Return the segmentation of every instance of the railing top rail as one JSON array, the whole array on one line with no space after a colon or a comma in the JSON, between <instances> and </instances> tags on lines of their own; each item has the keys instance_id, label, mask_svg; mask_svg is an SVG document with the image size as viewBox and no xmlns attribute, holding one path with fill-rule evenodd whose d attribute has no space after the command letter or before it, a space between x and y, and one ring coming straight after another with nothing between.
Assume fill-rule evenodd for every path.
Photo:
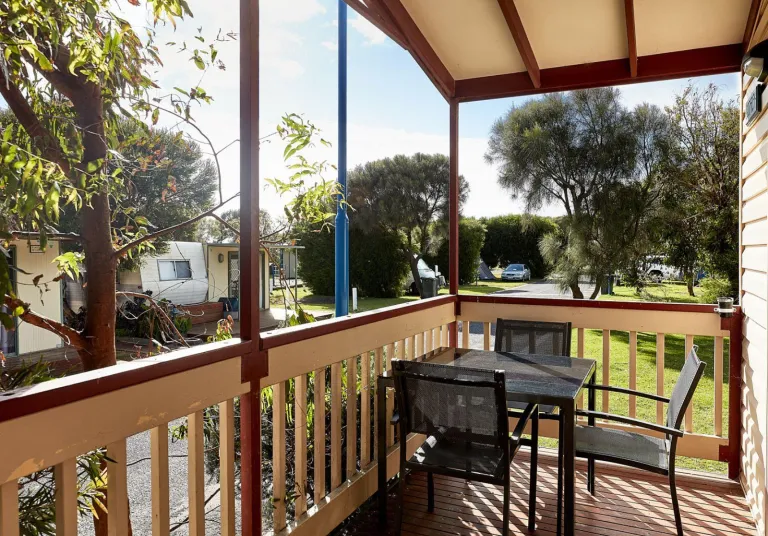
<instances>
[{"instance_id":1,"label":"railing top rail","mask_svg":"<svg viewBox=\"0 0 768 536\"><path fill-rule=\"evenodd\" d=\"M457 297L453 295L446 295L388 307L344 317L331 319L313 323L262 333L261 340L261 349L266 350L329 334L340 332L376 322L443 305L449 303L455 303Z\"/></svg>"},{"instance_id":2,"label":"railing top rail","mask_svg":"<svg viewBox=\"0 0 768 536\"><path fill-rule=\"evenodd\" d=\"M664 303L660 302L618 301L602 301L583 299L544 298L527 298L498 295L463 295L458 296L460 302L503 304L588 308L612 310L633 310L701 313L714 313L715 304ZM739 306L733 306L738 311Z\"/></svg>"},{"instance_id":3,"label":"railing top rail","mask_svg":"<svg viewBox=\"0 0 768 536\"><path fill-rule=\"evenodd\" d=\"M4 422L17 418L139 384L237 357L251 354L252 342L238 339L202 345L129 362L121 362L114 366L78 374L42 383L3 394L0 398L0 422Z\"/></svg>"}]
</instances>

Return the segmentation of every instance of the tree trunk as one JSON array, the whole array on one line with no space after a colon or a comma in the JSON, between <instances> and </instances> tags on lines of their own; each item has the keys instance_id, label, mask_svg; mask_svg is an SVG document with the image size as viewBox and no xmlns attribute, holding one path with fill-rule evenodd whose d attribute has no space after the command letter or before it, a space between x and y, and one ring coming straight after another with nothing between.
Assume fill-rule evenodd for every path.
<instances>
[{"instance_id":1,"label":"tree trunk","mask_svg":"<svg viewBox=\"0 0 768 536\"><path fill-rule=\"evenodd\" d=\"M580 288L578 283L571 283L569 286L572 292L572 295L574 299L582 299L585 297L584 296Z\"/></svg>"},{"instance_id":2,"label":"tree trunk","mask_svg":"<svg viewBox=\"0 0 768 536\"><path fill-rule=\"evenodd\" d=\"M694 291L694 274L691 272L685 274L685 279L689 296L693 297L695 296Z\"/></svg>"},{"instance_id":3,"label":"tree trunk","mask_svg":"<svg viewBox=\"0 0 768 536\"><path fill-rule=\"evenodd\" d=\"M116 314L116 271L117 261L111 235L111 213L109 204L108 185L99 185L98 193L92 196L90 206L84 203L81 213L81 228L85 258L87 289L85 326L83 333L90 342L89 347L77 350L86 371L103 368L116 364L115 326ZM78 125L82 132L84 150L80 170L87 170L89 163L106 159L107 147L104 123L101 89L96 84L86 84L86 90L72 99L78 116ZM108 536L108 512L102 511L93 517L96 536ZM104 504L109 499L104 489ZM106 459L101 469L106 470Z\"/></svg>"},{"instance_id":4,"label":"tree trunk","mask_svg":"<svg viewBox=\"0 0 768 536\"><path fill-rule=\"evenodd\" d=\"M591 300L595 300L598 296L600 293L601 288L604 281L604 276L596 276L595 281L595 287L589 298Z\"/></svg>"}]
</instances>

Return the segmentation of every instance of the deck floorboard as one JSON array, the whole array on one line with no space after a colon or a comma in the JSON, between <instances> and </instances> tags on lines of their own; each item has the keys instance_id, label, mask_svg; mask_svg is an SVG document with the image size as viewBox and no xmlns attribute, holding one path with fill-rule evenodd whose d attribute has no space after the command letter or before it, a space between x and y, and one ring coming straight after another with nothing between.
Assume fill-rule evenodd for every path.
<instances>
[{"instance_id":1,"label":"deck floorboard","mask_svg":"<svg viewBox=\"0 0 768 536\"><path fill-rule=\"evenodd\" d=\"M580 460L577 464L576 534L583 536L651 536L676 534L667 478L661 476L598 462L596 496L591 496L586 490L586 465ZM404 499L402 534L418 536L500 536L502 520L502 487L435 475L435 512L427 512L426 474L415 473L407 477L407 487ZM722 477L678 472L678 491L685 533L698 536L752 536L755 531L750 512L739 485ZM537 499L537 529L532 533L527 530L529 460L526 452L521 452L512 467L511 519L509 535L556 535L556 492L557 474L554 457L545 455L540 458ZM352 536L382 536L395 534L397 496L394 489L388 496L388 524L386 528L379 527L375 500L371 501L341 527L336 533Z\"/></svg>"}]
</instances>

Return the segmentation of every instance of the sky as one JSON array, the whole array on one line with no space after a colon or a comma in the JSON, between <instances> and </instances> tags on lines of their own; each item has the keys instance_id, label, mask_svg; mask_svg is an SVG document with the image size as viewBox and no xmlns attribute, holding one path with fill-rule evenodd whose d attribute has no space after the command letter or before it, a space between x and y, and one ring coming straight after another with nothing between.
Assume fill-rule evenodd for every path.
<instances>
[{"instance_id":1,"label":"sky","mask_svg":"<svg viewBox=\"0 0 768 536\"><path fill-rule=\"evenodd\" d=\"M419 152L448 154L448 105L407 51L348 8L348 168L383 157ZM338 8L336 0L260 0L260 136L271 134L284 113L299 113L319 127L334 147L316 147L307 152L308 159L337 164L337 59ZM164 67L153 76L163 88L201 86L214 98L213 103L192 111L195 119L219 150L237 139L239 130L239 95L238 42L218 43L219 55L228 69L211 71L200 82L200 73L177 46L164 46L169 40L194 46L198 27L207 39L219 32L238 32L238 2L234 0L188 0L195 18L157 30ZM463 214L478 217L522 212L525 207L497 185L495 168L483 162L492 123L525 97L461 104L460 113L459 171L468 180L471 190ZM261 207L276 216L282 213L285 200L265 186L265 177L286 177L280 142L273 137L260 150ZM620 94L629 108L644 102L667 106L688 82L684 80L623 86ZM236 143L221 153L225 198L239 190L239 150ZM737 96L737 74L696 79L698 84L715 83L726 98ZM123 15L135 25L150 25L143 3L139 9L122 2ZM559 206L546 206L538 212L546 216L563 213ZM162 126L176 124L169 119L161 119ZM334 179L333 171L324 178Z\"/></svg>"}]
</instances>

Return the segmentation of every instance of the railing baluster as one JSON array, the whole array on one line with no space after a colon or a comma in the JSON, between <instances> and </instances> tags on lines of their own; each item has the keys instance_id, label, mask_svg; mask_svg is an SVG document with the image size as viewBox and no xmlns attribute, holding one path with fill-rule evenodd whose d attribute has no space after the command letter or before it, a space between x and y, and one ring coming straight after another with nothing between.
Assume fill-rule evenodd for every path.
<instances>
[{"instance_id":1,"label":"railing baluster","mask_svg":"<svg viewBox=\"0 0 768 536\"><path fill-rule=\"evenodd\" d=\"M442 346L445 347L449 347L450 343L450 324L447 324L442 326L441 332L442 336Z\"/></svg>"},{"instance_id":2,"label":"railing baluster","mask_svg":"<svg viewBox=\"0 0 768 536\"><path fill-rule=\"evenodd\" d=\"M325 399L326 387L325 378L326 368L324 367L315 371L314 380L314 443L313 447L314 469L314 504L318 505L325 495L325 473L326 461L325 444L326 433L325 424L326 406Z\"/></svg>"},{"instance_id":3,"label":"railing baluster","mask_svg":"<svg viewBox=\"0 0 768 536\"><path fill-rule=\"evenodd\" d=\"M286 526L286 447L285 443L286 431L286 382L279 382L273 386L273 495L273 524L275 533L281 530Z\"/></svg>"},{"instance_id":4,"label":"railing baluster","mask_svg":"<svg viewBox=\"0 0 768 536\"><path fill-rule=\"evenodd\" d=\"M168 536L170 532L170 509L169 484L168 438L168 424L162 424L150 430L151 482L152 536Z\"/></svg>"},{"instance_id":5,"label":"railing baluster","mask_svg":"<svg viewBox=\"0 0 768 536\"><path fill-rule=\"evenodd\" d=\"M55 506L56 528L56 536L77 536L78 526L78 506L77 463L75 457L58 464L54 467L55 489Z\"/></svg>"},{"instance_id":6,"label":"railing baluster","mask_svg":"<svg viewBox=\"0 0 768 536\"><path fill-rule=\"evenodd\" d=\"M469 321L462 321L462 348L469 348Z\"/></svg>"},{"instance_id":7,"label":"railing baluster","mask_svg":"<svg viewBox=\"0 0 768 536\"><path fill-rule=\"evenodd\" d=\"M346 453L346 479L350 478L357 472L357 357L347 359L347 383L346 428L347 432Z\"/></svg>"},{"instance_id":8,"label":"railing baluster","mask_svg":"<svg viewBox=\"0 0 768 536\"><path fill-rule=\"evenodd\" d=\"M108 520L108 530L109 536L128 536L129 530L127 479L126 456L126 440L122 439L108 445L106 455L111 461L107 462L107 487L109 515Z\"/></svg>"},{"instance_id":9,"label":"railing baluster","mask_svg":"<svg viewBox=\"0 0 768 536\"><path fill-rule=\"evenodd\" d=\"M373 438L373 448L374 456L378 451L378 410L378 395L377 397L378 389L378 377L383 373L383 347L375 348L374 355L374 374L372 386L373 394L373 400L374 408L373 413L374 417L373 422L374 431Z\"/></svg>"},{"instance_id":10,"label":"railing baluster","mask_svg":"<svg viewBox=\"0 0 768 536\"><path fill-rule=\"evenodd\" d=\"M342 465L341 454L341 416L342 392L341 363L333 363L331 366L331 481L330 490L332 491L338 487L341 483L341 469Z\"/></svg>"},{"instance_id":11,"label":"railing baluster","mask_svg":"<svg viewBox=\"0 0 768 536\"><path fill-rule=\"evenodd\" d=\"M685 430L688 434L693 432L693 411L694 401L692 398L685 413ZM685 359L693 349L694 339L693 335L685 335Z\"/></svg>"},{"instance_id":12,"label":"railing baluster","mask_svg":"<svg viewBox=\"0 0 768 536\"><path fill-rule=\"evenodd\" d=\"M425 353L424 348L425 343L424 338L424 334L425 333L421 332L416 334L415 339L415 356L420 356Z\"/></svg>"},{"instance_id":13,"label":"railing baluster","mask_svg":"<svg viewBox=\"0 0 768 536\"><path fill-rule=\"evenodd\" d=\"M387 403L386 414L387 432L386 434L388 447L394 445L394 427L389 424L393 416L394 408L394 395L391 391L387 393L386 399ZM404 353L404 341L400 340L397 344L393 343L386 346L387 362L386 369L392 371L392 361L395 356L395 352L397 352L397 359L403 359Z\"/></svg>"},{"instance_id":14,"label":"railing baluster","mask_svg":"<svg viewBox=\"0 0 768 536\"><path fill-rule=\"evenodd\" d=\"M584 328L577 328L577 344L576 357L583 358L584 356ZM584 404L583 402L584 394L580 393L577 400L577 408L583 408Z\"/></svg>"},{"instance_id":15,"label":"railing baluster","mask_svg":"<svg viewBox=\"0 0 768 536\"><path fill-rule=\"evenodd\" d=\"M685 431L689 433L693 432L693 399L691 399L691 403L688 405L688 409L685 410ZM693 348L693 335L685 335L685 358L687 359Z\"/></svg>"},{"instance_id":16,"label":"railing baluster","mask_svg":"<svg viewBox=\"0 0 768 536\"><path fill-rule=\"evenodd\" d=\"M433 329L429 329L426 333L426 351L428 352L434 349Z\"/></svg>"},{"instance_id":17,"label":"railing baluster","mask_svg":"<svg viewBox=\"0 0 768 536\"><path fill-rule=\"evenodd\" d=\"M715 435L722 436L723 406L723 365L724 343L723 337L715 337L714 360L715 399L714 408L714 427Z\"/></svg>"},{"instance_id":18,"label":"railing baluster","mask_svg":"<svg viewBox=\"0 0 768 536\"><path fill-rule=\"evenodd\" d=\"M371 372L370 367L371 361L370 352L364 352L361 357L361 391L360 395L361 399L360 409L361 421L360 427L361 441L360 465L361 469L365 467L369 464L371 458L370 453L371 421L370 404L371 389L370 388L370 376Z\"/></svg>"},{"instance_id":19,"label":"railing baluster","mask_svg":"<svg viewBox=\"0 0 768 536\"><path fill-rule=\"evenodd\" d=\"M490 349L491 324L488 322L483 322L483 333L484 337L483 342L485 351L489 351Z\"/></svg>"},{"instance_id":20,"label":"railing baluster","mask_svg":"<svg viewBox=\"0 0 768 536\"><path fill-rule=\"evenodd\" d=\"M15 479L4 484L0 485L0 533L3 536L19 536L19 516L18 483Z\"/></svg>"},{"instance_id":21,"label":"railing baluster","mask_svg":"<svg viewBox=\"0 0 768 536\"><path fill-rule=\"evenodd\" d=\"M221 510L220 519L222 536L235 536L235 434L234 411L234 398L219 403L219 432L220 482Z\"/></svg>"},{"instance_id":22,"label":"railing baluster","mask_svg":"<svg viewBox=\"0 0 768 536\"><path fill-rule=\"evenodd\" d=\"M610 385L610 330L604 330L602 332L603 342L602 365L602 381L604 385ZM610 400L608 391L603 391L602 396L602 412L609 412L609 404Z\"/></svg>"},{"instance_id":23,"label":"railing baluster","mask_svg":"<svg viewBox=\"0 0 768 536\"><path fill-rule=\"evenodd\" d=\"M630 331L629 336L629 388L633 390L637 389L637 331ZM636 418L636 395L629 395L629 417Z\"/></svg>"},{"instance_id":24,"label":"railing baluster","mask_svg":"<svg viewBox=\"0 0 768 536\"><path fill-rule=\"evenodd\" d=\"M665 333L657 333L656 350L656 362L657 384L657 394L664 397L664 383L665 339ZM657 424L662 424L664 419L664 412L663 403L657 400L656 409L656 420Z\"/></svg>"},{"instance_id":25,"label":"railing baluster","mask_svg":"<svg viewBox=\"0 0 768 536\"><path fill-rule=\"evenodd\" d=\"M188 416L188 492L189 514L189 535L194 536L205 536L205 503L204 454L204 428L203 424L204 416L203 411L198 411Z\"/></svg>"},{"instance_id":26,"label":"railing baluster","mask_svg":"<svg viewBox=\"0 0 768 536\"><path fill-rule=\"evenodd\" d=\"M294 450L295 454L295 514L294 518L298 518L306 512L307 508L307 501L306 497L307 487L307 374L303 374L296 377L295 381L294 416L295 444Z\"/></svg>"},{"instance_id":27,"label":"railing baluster","mask_svg":"<svg viewBox=\"0 0 768 536\"><path fill-rule=\"evenodd\" d=\"M408 346L407 351L408 355L407 359L409 360L413 360L415 359L417 355L416 350L416 340L415 336L411 336L408 340Z\"/></svg>"}]
</instances>

